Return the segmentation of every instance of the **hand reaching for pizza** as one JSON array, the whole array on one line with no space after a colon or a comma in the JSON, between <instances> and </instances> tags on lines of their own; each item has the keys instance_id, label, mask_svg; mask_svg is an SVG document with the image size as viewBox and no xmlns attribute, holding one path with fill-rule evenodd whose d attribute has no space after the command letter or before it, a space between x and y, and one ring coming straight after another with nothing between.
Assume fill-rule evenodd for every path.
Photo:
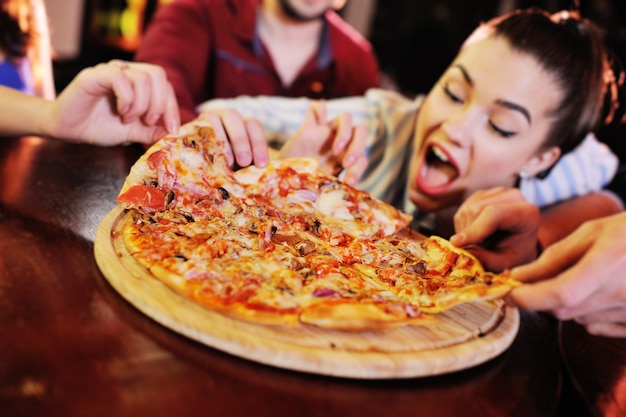
<instances>
[{"instance_id":1,"label":"hand reaching for pizza","mask_svg":"<svg viewBox=\"0 0 626 417\"><path fill-rule=\"evenodd\" d=\"M167 80L163 69L152 64L113 61L82 70L56 100L48 104L50 111L45 113L46 117L43 122L45 132L49 136L104 145L114 145L126 141L134 141L151 143L170 132L176 132L180 124L179 113L173 89Z\"/></svg>"},{"instance_id":2,"label":"hand reaching for pizza","mask_svg":"<svg viewBox=\"0 0 626 417\"><path fill-rule=\"evenodd\" d=\"M526 202L519 189L508 189L501 187L497 187L486 190L481 190L471 195L460 207L454 217L454 222L456 234L449 239L455 246L464 247L478 257L486 268L493 271L499 271L517 265L534 260L537 255L537 235L540 217L539 209L534 205Z\"/></svg>"},{"instance_id":3,"label":"hand reaching for pizza","mask_svg":"<svg viewBox=\"0 0 626 417\"><path fill-rule=\"evenodd\" d=\"M316 101L311 104L299 129L285 144L280 151L280 157L314 157L318 159L321 169L330 174L337 175L345 169L344 182L353 186L359 179L367 167L368 161L365 152L367 133L367 129L360 125L354 126L351 114L343 113L328 121L326 106L323 101Z\"/></svg>"},{"instance_id":4,"label":"hand reaching for pizza","mask_svg":"<svg viewBox=\"0 0 626 417\"><path fill-rule=\"evenodd\" d=\"M230 166L238 165L240 167L245 167L253 164L261 168L267 166L270 158L269 154L270 150L265 137L261 124L255 119L244 118L236 109L222 109L203 112L199 117L210 122L217 138L225 144L225 154Z\"/></svg>"},{"instance_id":5,"label":"hand reaching for pizza","mask_svg":"<svg viewBox=\"0 0 626 417\"><path fill-rule=\"evenodd\" d=\"M519 306L527 309L549 311L561 320L574 319L585 326L590 333L616 337L626 337L626 238L626 213L588 221L566 238L546 248L542 254L535 262L513 269L512 274L516 279L529 283L513 290L510 298Z\"/></svg>"}]
</instances>

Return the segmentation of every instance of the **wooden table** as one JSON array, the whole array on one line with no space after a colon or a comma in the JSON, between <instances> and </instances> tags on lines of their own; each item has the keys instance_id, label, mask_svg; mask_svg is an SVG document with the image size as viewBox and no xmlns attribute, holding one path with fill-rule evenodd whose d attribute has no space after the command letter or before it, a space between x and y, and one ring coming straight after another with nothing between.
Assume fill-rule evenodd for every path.
<instances>
[{"instance_id":1,"label":"wooden table","mask_svg":"<svg viewBox=\"0 0 626 417\"><path fill-rule=\"evenodd\" d=\"M115 197L132 163L144 151L138 146L102 148L29 138L0 139L0 413L3 417L24 416L194 416L382 416L505 416L509 417L554 416L562 383L554 321L540 314L522 313L520 330L512 346L497 358L471 369L434 377L397 380L351 380L287 371L247 361L196 343L155 323L121 298L102 276L93 257L93 244L96 228L103 216L115 206Z\"/></svg>"},{"instance_id":2,"label":"wooden table","mask_svg":"<svg viewBox=\"0 0 626 417\"><path fill-rule=\"evenodd\" d=\"M566 322L559 325L559 346L563 360L565 371L571 382L573 389L582 401L579 407L585 407L592 416L618 417L626 416L626 338L610 338L589 335L583 327L573 322Z\"/></svg>"}]
</instances>

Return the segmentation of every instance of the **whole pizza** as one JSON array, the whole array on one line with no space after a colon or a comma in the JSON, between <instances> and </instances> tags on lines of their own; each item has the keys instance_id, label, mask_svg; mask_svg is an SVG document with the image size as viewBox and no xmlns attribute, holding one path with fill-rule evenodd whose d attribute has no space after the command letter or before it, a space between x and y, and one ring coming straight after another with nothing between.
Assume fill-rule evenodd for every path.
<instances>
[{"instance_id":1,"label":"whole pizza","mask_svg":"<svg viewBox=\"0 0 626 417\"><path fill-rule=\"evenodd\" d=\"M228 164L223 147L208 123L196 121L184 126L180 134L167 136L152 146L133 166L117 198L125 213L113 230L114 240L149 275L189 302L231 318L266 326L301 327L306 326L343 332L368 332L408 326L427 326L437 320L438 314L462 303L503 297L517 283L506 274L495 274L485 271L476 258L439 237L425 237L409 229L410 216L319 169L316 159L294 158L272 160L266 168L248 167L234 172Z\"/></svg>"}]
</instances>

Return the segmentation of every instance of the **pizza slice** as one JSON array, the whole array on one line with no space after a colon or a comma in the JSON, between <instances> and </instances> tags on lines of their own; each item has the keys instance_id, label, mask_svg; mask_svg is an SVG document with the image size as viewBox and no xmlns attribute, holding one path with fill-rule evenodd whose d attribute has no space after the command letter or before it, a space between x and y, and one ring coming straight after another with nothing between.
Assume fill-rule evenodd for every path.
<instances>
[{"instance_id":1,"label":"pizza slice","mask_svg":"<svg viewBox=\"0 0 626 417\"><path fill-rule=\"evenodd\" d=\"M222 143L218 140L208 122L197 121L182 127L179 135L169 135L156 142L145 152L133 166L122 187L117 200L126 208L137 208L150 213L160 212L168 210L180 210L194 216L198 216L215 205L220 205L225 202L234 201L244 196L243 192L227 162Z\"/></svg>"},{"instance_id":2,"label":"pizza slice","mask_svg":"<svg viewBox=\"0 0 626 417\"><path fill-rule=\"evenodd\" d=\"M398 299L411 304L424 313L440 313L462 303L503 298L509 291L520 283L511 278L508 272L497 274L485 271L479 261L470 253L454 246L444 239L437 236L416 240L403 235L391 238L392 244L398 250L385 250L383 257L379 251L373 256L364 255L366 262L354 264L355 269L368 278L385 284L395 294ZM390 247L381 243L380 247Z\"/></svg>"}]
</instances>

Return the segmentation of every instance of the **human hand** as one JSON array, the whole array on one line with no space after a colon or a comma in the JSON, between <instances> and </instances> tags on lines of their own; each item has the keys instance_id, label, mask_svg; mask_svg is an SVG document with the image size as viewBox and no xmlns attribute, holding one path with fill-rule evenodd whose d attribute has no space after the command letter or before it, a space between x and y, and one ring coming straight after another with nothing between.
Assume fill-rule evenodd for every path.
<instances>
[{"instance_id":1,"label":"human hand","mask_svg":"<svg viewBox=\"0 0 626 417\"><path fill-rule=\"evenodd\" d=\"M483 264L486 268L492 271L501 271L510 267L534 260L537 255L537 235L540 218L539 209L534 205L525 201L523 196L518 189L496 187L491 189L478 191L471 195L459 208L454 217L455 235L451 236L450 241L454 245L465 248L475 255Z\"/></svg>"},{"instance_id":2,"label":"human hand","mask_svg":"<svg viewBox=\"0 0 626 417\"><path fill-rule=\"evenodd\" d=\"M561 320L574 319L584 325L590 333L616 337L626 337L626 213L615 215L590 221L585 223L566 238L546 248L540 257L533 263L516 268L511 271L513 278L528 283L514 289L510 296L511 300L520 307L531 310L549 311Z\"/></svg>"},{"instance_id":3,"label":"human hand","mask_svg":"<svg viewBox=\"0 0 626 417\"><path fill-rule=\"evenodd\" d=\"M261 125L256 119L245 119L236 109L224 109L222 110L212 110L201 113L199 117L201 119L208 120L212 126L217 138L225 144L225 152L229 165L234 165L235 163L240 167L245 167L253 163L260 168L265 167L268 163L270 158L268 145Z\"/></svg>"},{"instance_id":4,"label":"human hand","mask_svg":"<svg viewBox=\"0 0 626 417\"><path fill-rule=\"evenodd\" d=\"M129 141L134 141L149 144L168 133L177 131L180 124L178 108L173 89L167 80L163 69L155 65L140 63L128 63L115 60L82 70L50 106L50 111L45 130L50 136L102 145L114 145Z\"/></svg>"},{"instance_id":5,"label":"human hand","mask_svg":"<svg viewBox=\"0 0 626 417\"><path fill-rule=\"evenodd\" d=\"M328 121L325 103L321 101L315 101L309 108L301 125L296 133L285 143L280 152L280 157L315 157L320 163L320 168L333 175L337 175L345 169L344 182L350 185L356 184L367 167L368 160L365 154L367 131L365 126L353 126L352 117L349 113L343 113L332 120Z\"/></svg>"}]
</instances>

